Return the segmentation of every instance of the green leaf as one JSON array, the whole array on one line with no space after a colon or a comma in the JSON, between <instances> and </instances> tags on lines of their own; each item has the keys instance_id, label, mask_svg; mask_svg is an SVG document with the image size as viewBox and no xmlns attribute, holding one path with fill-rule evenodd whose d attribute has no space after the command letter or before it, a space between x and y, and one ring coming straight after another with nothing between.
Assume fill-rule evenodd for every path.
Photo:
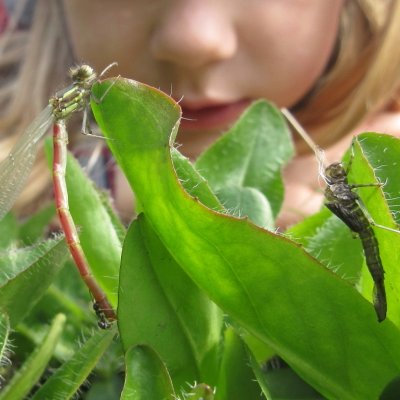
<instances>
[{"instance_id":1,"label":"green leaf","mask_svg":"<svg viewBox=\"0 0 400 400\"><path fill-rule=\"evenodd\" d=\"M121 368L112 368L116 373L112 376L108 377L96 376L96 380L91 383L87 393L85 393L85 400L115 400L120 399L120 397L123 385L123 378L121 374L117 375L117 371ZM107 353L109 353L109 349Z\"/></svg>"},{"instance_id":2,"label":"green leaf","mask_svg":"<svg viewBox=\"0 0 400 400\"><path fill-rule=\"evenodd\" d=\"M75 224L79 227L80 231L79 235L82 247L90 265L93 274L98 282L104 289L111 303L116 306L117 302L118 280L118 274L122 248L118 233L114 228L113 220L109 216L108 211L103 205L103 201L99 195L92 182L83 172L77 161L69 154L67 166L66 177L68 191L70 208Z\"/></svg>"},{"instance_id":3,"label":"green leaf","mask_svg":"<svg viewBox=\"0 0 400 400\"><path fill-rule=\"evenodd\" d=\"M262 363L276 355L274 351L263 341L253 335L249 334L246 330L235 324L235 329L238 333L243 342L244 342L250 351L253 357L257 363Z\"/></svg>"},{"instance_id":4,"label":"green leaf","mask_svg":"<svg viewBox=\"0 0 400 400\"><path fill-rule=\"evenodd\" d=\"M43 237L43 236L52 220L55 216L55 208L54 204L50 204L40 210L32 216L20 226L18 236L21 241L27 245L31 244Z\"/></svg>"},{"instance_id":5,"label":"green leaf","mask_svg":"<svg viewBox=\"0 0 400 400\"><path fill-rule=\"evenodd\" d=\"M125 355L126 369L126 378L124 388L121 396L121 400L175 400L176 398L172 383L167 370L161 359L154 350L147 346L143 345L130 348Z\"/></svg>"},{"instance_id":6,"label":"green leaf","mask_svg":"<svg viewBox=\"0 0 400 400\"><path fill-rule=\"evenodd\" d=\"M118 317L121 338L125 349L138 344L145 344L155 349L165 363L177 388L185 386L186 382L215 380L217 368L217 353L220 337L222 318L220 311L192 282L176 263L159 240L144 216L140 214L139 219L131 224L124 245L121 266Z\"/></svg>"},{"instance_id":7,"label":"green leaf","mask_svg":"<svg viewBox=\"0 0 400 400\"><path fill-rule=\"evenodd\" d=\"M222 357L221 367L215 396L215 400L225 400L262 399L260 387L257 382L254 374L249 364L249 359L246 347L240 338L231 327L225 331L224 340L224 351Z\"/></svg>"},{"instance_id":8,"label":"green leaf","mask_svg":"<svg viewBox=\"0 0 400 400\"><path fill-rule=\"evenodd\" d=\"M340 219L332 214L317 231L315 235L310 239L305 247L307 251L330 269L341 277L354 284L359 281L360 273L364 258L361 242Z\"/></svg>"},{"instance_id":9,"label":"green leaf","mask_svg":"<svg viewBox=\"0 0 400 400\"><path fill-rule=\"evenodd\" d=\"M10 318L11 324L14 327L25 316L45 292L64 265L64 260L67 254L67 250L61 238L38 243L31 247L19 249L11 249L0 253L0 308L7 312Z\"/></svg>"},{"instance_id":10,"label":"green leaf","mask_svg":"<svg viewBox=\"0 0 400 400\"><path fill-rule=\"evenodd\" d=\"M400 190L400 183L396 169L397 164L400 160L400 140L387 135L367 133L358 136L354 147L355 153L349 176L349 183L365 184L383 182L383 188L371 187L359 188L357 191L370 215L376 223L391 228L398 229L394 217L395 208ZM400 272L400 253L394 249L400 249L400 232L396 234L376 227L374 231L379 245L380 256L385 272L386 291L388 303L388 316L396 325L400 327L400 284L399 280ZM361 283L361 290L370 300L372 296L372 281L369 274L365 269Z\"/></svg>"},{"instance_id":11,"label":"green leaf","mask_svg":"<svg viewBox=\"0 0 400 400\"><path fill-rule=\"evenodd\" d=\"M281 355L298 374L326 397L345 399L376 399L386 384L400 373L400 337L398 328L389 320L378 325L373 308L353 287L332 273L303 251L298 245L283 237L261 229L247 221L220 214L207 208L184 192L174 172L169 150L177 130L180 113L179 106L158 91L136 82L120 79L114 85L100 104L92 104L96 119L109 140L109 145L139 199L148 220L164 245L190 277L228 314ZM94 87L95 96L100 97L111 83L105 82Z\"/></svg>"},{"instance_id":12,"label":"green leaf","mask_svg":"<svg viewBox=\"0 0 400 400\"><path fill-rule=\"evenodd\" d=\"M296 224L290 227L285 233L288 237L297 242L301 244L306 247L310 239L314 236L329 217L332 217L332 213L325 207L323 207L322 210L308 217Z\"/></svg>"},{"instance_id":13,"label":"green leaf","mask_svg":"<svg viewBox=\"0 0 400 400\"><path fill-rule=\"evenodd\" d=\"M65 323L66 317L62 314L58 314L54 319L46 337L45 337L43 341L28 358L20 369L16 372L11 380L0 394L0 400L13 400L24 399L38 381L46 367L52 356L56 345L61 334Z\"/></svg>"},{"instance_id":14,"label":"green leaf","mask_svg":"<svg viewBox=\"0 0 400 400\"><path fill-rule=\"evenodd\" d=\"M10 323L9 318L7 314L3 312L0 312L0 366L4 366L8 361L8 353L9 349L8 345L10 330Z\"/></svg>"},{"instance_id":15,"label":"green leaf","mask_svg":"<svg viewBox=\"0 0 400 400\"><path fill-rule=\"evenodd\" d=\"M378 181L384 183L382 191L387 203L392 217L400 225L400 201L398 197L399 193L399 178L398 173L400 149L400 140L396 137L384 134L369 133L365 133L357 136L357 151L362 153L364 159L363 163L367 160L369 165L373 170L374 175ZM361 179L356 166L352 166L351 171L353 179ZM360 196L363 195L362 189L359 189ZM387 219L387 206L384 213ZM374 191L374 187L370 190Z\"/></svg>"},{"instance_id":16,"label":"green leaf","mask_svg":"<svg viewBox=\"0 0 400 400\"><path fill-rule=\"evenodd\" d=\"M260 227L272 230L274 229L274 220L270 204L263 194L258 189L247 187L239 187L235 188L231 187L222 188L218 193L218 195L225 208L229 213L230 215L238 217L248 217L249 219Z\"/></svg>"},{"instance_id":17,"label":"green leaf","mask_svg":"<svg viewBox=\"0 0 400 400\"><path fill-rule=\"evenodd\" d=\"M182 185L191 196L198 198L203 204L212 209L223 212L223 208L216 196L211 190L206 180L200 175L187 158L182 155L179 151L174 148L171 149L171 154L175 170Z\"/></svg>"},{"instance_id":18,"label":"green leaf","mask_svg":"<svg viewBox=\"0 0 400 400\"><path fill-rule=\"evenodd\" d=\"M92 371L101 357L107 349L115 336L116 330L112 329L107 331L101 330L97 330L83 345L73 356L71 359L61 365L51 377L39 389L32 398L32 400L51 400L56 398L65 399L71 398L78 390L88 376Z\"/></svg>"},{"instance_id":19,"label":"green leaf","mask_svg":"<svg viewBox=\"0 0 400 400\"><path fill-rule=\"evenodd\" d=\"M264 202L269 201L274 216L278 215L283 199L283 183L280 173L283 166L293 155L293 149L288 128L279 110L267 102L261 100L252 104L233 127L204 153L199 158L196 163L196 167L207 180L224 205L226 202L220 191L226 189L232 191L236 189L240 192L247 188L255 189L265 196ZM242 214L252 214L251 208L243 208ZM254 221L260 225L265 221ZM266 213L270 211L268 205ZM256 207L261 204L256 202Z\"/></svg>"}]
</instances>

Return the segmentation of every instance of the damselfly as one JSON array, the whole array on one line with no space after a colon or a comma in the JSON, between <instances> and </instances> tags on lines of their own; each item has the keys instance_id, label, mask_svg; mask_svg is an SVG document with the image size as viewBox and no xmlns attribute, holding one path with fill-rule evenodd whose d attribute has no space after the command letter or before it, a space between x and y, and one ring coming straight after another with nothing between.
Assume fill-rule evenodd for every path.
<instances>
[{"instance_id":1,"label":"damselfly","mask_svg":"<svg viewBox=\"0 0 400 400\"><path fill-rule=\"evenodd\" d=\"M374 282L374 291L373 300L374 306L379 322L383 321L386 317L387 307L386 295L384 283L384 271L380 255L378 242L374 232L373 227L381 228L392 232L399 233L400 231L384 226L375 223L365 207L358 194L352 191L357 188L376 186L381 187L382 183L360 184L349 184L348 179L348 174L350 170L354 155L353 149L354 143L353 139L351 157L346 168L341 162L336 162L329 165L325 165L323 152L311 139L301 126L287 110L283 108L282 112L296 130L313 150L319 162L321 176L327 184L324 194L326 207L346 224L361 240L368 269Z\"/></svg>"},{"instance_id":2,"label":"damselfly","mask_svg":"<svg viewBox=\"0 0 400 400\"><path fill-rule=\"evenodd\" d=\"M53 146L54 150L53 163L53 179L55 203L61 226L64 232L69 249L83 280L93 297L97 308L96 313L101 316L99 326L105 329L109 324L104 322L116 320L115 312L109 303L105 294L91 273L86 257L80 244L77 230L69 210L68 197L65 179L65 173L67 158L67 150L68 136L66 128L66 121L73 112L83 111L82 133L89 134L87 114L93 84L112 67L115 63L108 66L98 77L94 70L89 65L83 65L70 69L70 76L73 84L58 92L50 99L49 104L39 115L27 129L21 138L14 147L8 157L0 163L0 219L9 211L19 194L30 172L36 155L37 145L49 128L53 123Z\"/></svg>"}]
</instances>

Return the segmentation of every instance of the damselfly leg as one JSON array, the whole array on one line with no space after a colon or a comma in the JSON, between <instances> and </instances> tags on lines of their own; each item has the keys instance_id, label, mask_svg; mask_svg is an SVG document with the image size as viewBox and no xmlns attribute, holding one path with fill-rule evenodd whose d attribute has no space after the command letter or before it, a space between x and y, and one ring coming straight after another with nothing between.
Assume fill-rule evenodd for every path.
<instances>
[{"instance_id":1,"label":"damselfly leg","mask_svg":"<svg viewBox=\"0 0 400 400\"><path fill-rule=\"evenodd\" d=\"M105 311L99 303L95 301L93 304L93 308L95 312L98 319L98 326L102 329L108 329L112 326L111 325Z\"/></svg>"}]
</instances>

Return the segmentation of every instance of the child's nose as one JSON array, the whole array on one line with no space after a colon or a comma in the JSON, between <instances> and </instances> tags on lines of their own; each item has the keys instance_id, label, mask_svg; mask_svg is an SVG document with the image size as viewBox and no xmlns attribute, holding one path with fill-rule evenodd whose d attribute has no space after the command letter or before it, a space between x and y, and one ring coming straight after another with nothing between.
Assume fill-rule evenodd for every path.
<instances>
[{"instance_id":1,"label":"child's nose","mask_svg":"<svg viewBox=\"0 0 400 400\"><path fill-rule=\"evenodd\" d=\"M235 53L237 44L233 21L229 20L229 13L225 13L217 7L218 3L213 0L185 0L176 2L167 2L171 6L163 13L153 31L150 44L153 57L160 61L165 61L185 67L196 68L232 57Z\"/></svg>"}]
</instances>

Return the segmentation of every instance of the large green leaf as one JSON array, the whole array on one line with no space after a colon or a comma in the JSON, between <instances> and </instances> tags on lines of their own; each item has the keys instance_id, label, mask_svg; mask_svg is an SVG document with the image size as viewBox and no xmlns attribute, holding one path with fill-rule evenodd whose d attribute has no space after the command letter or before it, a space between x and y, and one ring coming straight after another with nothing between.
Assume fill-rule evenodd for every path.
<instances>
[{"instance_id":1,"label":"large green leaf","mask_svg":"<svg viewBox=\"0 0 400 400\"><path fill-rule=\"evenodd\" d=\"M11 324L14 327L29 311L46 291L58 273L64 265L64 260L67 254L67 250L61 238L49 240L30 247L19 249L10 249L0 253L0 308L6 311L10 318Z\"/></svg>"},{"instance_id":2,"label":"large green leaf","mask_svg":"<svg viewBox=\"0 0 400 400\"><path fill-rule=\"evenodd\" d=\"M177 130L180 116L180 107L168 97L156 90L132 81L120 79L114 85L100 104L92 104L96 118L105 135L110 138L109 145L133 188L153 228L168 250L193 280L222 308L252 333L269 345L279 354L309 383L329 399L376 399L386 384L400 373L400 338L398 328L389 320L378 325L373 308L353 287L322 266L299 246L288 239L259 228L248 221L227 216L208 209L183 190L175 174L170 155L170 148ZM110 86L109 82L93 87L98 98Z\"/></svg>"}]
</instances>

